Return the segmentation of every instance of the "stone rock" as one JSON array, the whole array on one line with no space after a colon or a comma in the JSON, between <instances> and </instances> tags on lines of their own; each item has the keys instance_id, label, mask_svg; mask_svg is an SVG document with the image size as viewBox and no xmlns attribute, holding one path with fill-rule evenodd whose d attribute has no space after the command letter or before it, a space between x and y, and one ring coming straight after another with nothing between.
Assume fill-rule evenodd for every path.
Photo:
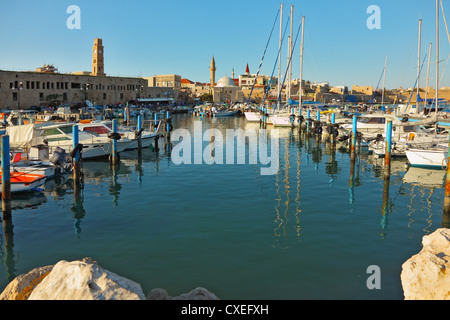
<instances>
[{"instance_id":1,"label":"stone rock","mask_svg":"<svg viewBox=\"0 0 450 320\"><path fill-rule=\"evenodd\" d=\"M450 300L450 229L441 228L429 235L423 237L422 241L423 247L419 253L413 256L402 265L401 280L404 292L405 300Z\"/></svg>"},{"instance_id":2,"label":"stone rock","mask_svg":"<svg viewBox=\"0 0 450 320\"><path fill-rule=\"evenodd\" d=\"M206 289L201 287L199 287L194 289L187 293L185 293L175 297L170 297L168 293L165 289L157 288L150 291L147 297L147 300L220 300L212 293Z\"/></svg>"},{"instance_id":3,"label":"stone rock","mask_svg":"<svg viewBox=\"0 0 450 320\"><path fill-rule=\"evenodd\" d=\"M219 300L215 295L206 289L201 287L199 287L194 289L189 292L176 297L172 298L172 300Z\"/></svg>"},{"instance_id":4,"label":"stone rock","mask_svg":"<svg viewBox=\"0 0 450 320\"><path fill-rule=\"evenodd\" d=\"M29 296L28 300L145 300L145 296L143 293L140 285L134 282L102 268L96 263L89 259L82 259L84 260L70 262L63 260L57 263L52 270L34 289Z\"/></svg>"},{"instance_id":5,"label":"stone rock","mask_svg":"<svg viewBox=\"0 0 450 320\"><path fill-rule=\"evenodd\" d=\"M29 296L33 290L53 269L53 265L48 266L36 268L25 274L20 275L16 277L13 281L11 281L0 295L0 300L27 300Z\"/></svg>"},{"instance_id":6,"label":"stone rock","mask_svg":"<svg viewBox=\"0 0 450 320\"><path fill-rule=\"evenodd\" d=\"M152 289L147 296L147 300L170 300L171 298L168 294L168 293L165 289L157 288L156 289Z\"/></svg>"}]
</instances>

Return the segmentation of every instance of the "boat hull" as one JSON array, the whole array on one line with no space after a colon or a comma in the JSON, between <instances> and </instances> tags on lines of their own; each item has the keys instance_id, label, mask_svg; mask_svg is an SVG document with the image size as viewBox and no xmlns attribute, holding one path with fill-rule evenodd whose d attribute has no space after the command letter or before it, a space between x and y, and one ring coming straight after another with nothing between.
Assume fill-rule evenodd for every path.
<instances>
[{"instance_id":1,"label":"boat hull","mask_svg":"<svg viewBox=\"0 0 450 320\"><path fill-rule=\"evenodd\" d=\"M442 150L410 149L405 151L406 155L411 166L415 167L428 168L442 169L446 169L447 165L447 152Z\"/></svg>"},{"instance_id":2,"label":"boat hull","mask_svg":"<svg viewBox=\"0 0 450 320\"><path fill-rule=\"evenodd\" d=\"M47 177L42 175L26 173L22 172L12 172L10 175L10 179L11 193L23 192L27 192L32 191L36 188L42 186L45 182ZM1 188L1 181L0 186Z\"/></svg>"}]
</instances>

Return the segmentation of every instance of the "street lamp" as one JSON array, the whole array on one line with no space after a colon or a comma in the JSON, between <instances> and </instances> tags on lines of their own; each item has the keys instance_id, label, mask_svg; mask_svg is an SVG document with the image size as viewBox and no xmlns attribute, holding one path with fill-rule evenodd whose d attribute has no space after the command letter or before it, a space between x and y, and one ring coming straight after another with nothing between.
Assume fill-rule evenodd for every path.
<instances>
[{"instance_id":1,"label":"street lamp","mask_svg":"<svg viewBox=\"0 0 450 320\"><path fill-rule=\"evenodd\" d=\"M84 89L83 86L79 89L82 90L84 93L84 97L85 97L84 101L85 105L88 98L88 96L89 84L85 84L84 87L85 85Z\"/></svg>"},{"instance_id":2,"label":"street lamp","mask_svg":"<svg viewBox=\"0 0 450 320\"><path fill-rule=\"evenodd\" d=\"M17 90L17 100L18 102L17 109L20 110L20 90L24 89L23 88L23 82L19 82L19 84L18 88L14 87L12 87L12 90Z\"/></svg>"}]
</instances>

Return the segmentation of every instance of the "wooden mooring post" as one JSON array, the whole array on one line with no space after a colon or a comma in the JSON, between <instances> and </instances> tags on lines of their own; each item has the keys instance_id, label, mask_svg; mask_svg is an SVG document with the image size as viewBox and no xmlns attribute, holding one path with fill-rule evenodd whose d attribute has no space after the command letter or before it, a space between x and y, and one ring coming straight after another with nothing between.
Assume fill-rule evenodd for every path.
<instances>
[{"instance_id":1,"label":"wooden mooring post","mask_svg":"<svg viewBox=\"0 0 450 320\"><path fill-rule=\"evenodd\" d=\"M442 223L442 227L446 228L450 228L450 148L449 148L448 152L447 157L447 164L445 182L445 190L444 203L443 216ZM449 136L449 147L450 147L450 134Z\"/></svg>"},{"instance_id":2,"label":"wooden mooring post","mask_svg":"<svg viewBox=\"0 0 450 320\"><path fill-rule=\"evenodd\" d=\"M72 159L73 157L73 164L72 162L73 170L73 176L74 184L79 184L80 182L80 157L81 159L79 148L81 147L78 147L79 143L79 133L78 126L74 125L72 128L73 151L74 153Z\"/></svg>"},{"instance_id":3,"label":"wooden mooring post","mask_svg":"<svg viewBox=\"0 0 450 320\"><path fill-rule=\"evenodd\" d=\"M119 163L118 154L117 149L118 151L117 143L117 139L112 139L112 153L111 151L110 161L112 165L115 165ZM112 124L112 128L113 134L116 134L117 132L117 119L113 119Z\"/></svg>"},{"instance_id":4,"label":"wooden mooring post","mask_svg":"<svg viewBox=\"0 0 450 320\"><path fill-rule=\"evenodd\" d=\"M141 138L142 134L142 117L139 115L137 119L137 129L136 127L138 146L138 153L140 154L142 150L142 142Z\"/></svg>"},{"instance_id":5,"label":"wooden mooring post","mask_svg":"<svg viewBox=\"0 0 450 320\"><path fill-rule=\"evenodd\" d=\"M1 177L2 187L2 203L3 219L8 221L11 217L11 193L10 170L10 143L8 134L2 136L1 156L2 178Z\"/></svg>"}]
</instances>

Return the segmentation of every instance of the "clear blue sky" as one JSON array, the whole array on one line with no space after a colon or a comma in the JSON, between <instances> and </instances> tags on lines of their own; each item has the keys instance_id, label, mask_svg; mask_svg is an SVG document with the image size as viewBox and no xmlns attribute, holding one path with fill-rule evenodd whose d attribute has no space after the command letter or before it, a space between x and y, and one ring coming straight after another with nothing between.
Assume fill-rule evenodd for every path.
<instances>
[{"instance_id":1,"label":"clear blue sky","mask_svg":"<svg viewBox=\"0 0 450 320\"><path fill-rule=\"evenodd\" d=\"M57 65L60 72L91 71L92 48L94 38L102 38L105 46L105 72L112 76L152 76L158 74L177 74L194 81L209 82L209 65L213 54L217 65L216 80L223 76L231 76L233 67L236 75L243 73L248 62L251 73L256 73L274 21L281 2L273 0L121 0L23 0L19 1L1 1L0 6L0 70L33 70L45 63ZM294 37L302 16L306 17L304 51L304 79L318 82L327 81L332 85L377 85L383 70L386 54L388 58L386 78L386 88L413 87L416 76L419 17L422 21L422 61L427 52L429 43L433 42L432 63L430 73L430 87L435 85L435 0L329 0L307 1L284 1L284 25L289 14L290 6L294 4ZM278 21L260 72L269 76L272 72L278 50L279 27ZM441 12L440 17L440 54L442 75L450 50L450 46ZM70 5L78 5L81 10L81 30L69 30L65 23L70 16L66 11ZM365 23L370 15L366 11L371 4L381 8L381 30L369 30ZM293 59L293 77L299 78L299 36ZM450 86L450 63L445 70L442 86ZM450 0L443 0L446 17L450 24ZM282 54L282 67L284 72L287 60L287 47L284 43ZM424 86L428 63L424 64L421 81Z\"/></svg>"}]
</instances>

